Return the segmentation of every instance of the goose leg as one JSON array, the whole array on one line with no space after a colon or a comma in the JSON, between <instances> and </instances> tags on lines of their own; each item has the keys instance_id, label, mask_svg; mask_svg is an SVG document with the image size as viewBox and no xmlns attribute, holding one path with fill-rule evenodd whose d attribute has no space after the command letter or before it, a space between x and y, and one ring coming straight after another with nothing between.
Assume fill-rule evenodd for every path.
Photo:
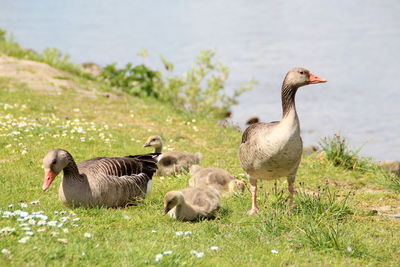
<instances>
[{"instance_id":1,"label":"goose leg","mask_svg":"<svg viewBox=\"0 0 400 267\"><path fill-rule=\"evenodd\" d=\"M287 178L288 184L288 188L290 195L290 206L293 206L293 196L295 191L294 186L295 179L295 175L291 175L293 176L288 176Z\"/></svg>"},{"instance_id":2,"label":"goose leg","mask_svg":"<svg viewBox=\"0 0 400 267\"><path fill-rule=\"evenodd\" d=\"M252 197L252 206L251 210L247 212L250 215L257 213L259 210L259 209L256 202L257 183L257 180L255 179L250 178L251 189Z\"/></svg>"}]
</instances>

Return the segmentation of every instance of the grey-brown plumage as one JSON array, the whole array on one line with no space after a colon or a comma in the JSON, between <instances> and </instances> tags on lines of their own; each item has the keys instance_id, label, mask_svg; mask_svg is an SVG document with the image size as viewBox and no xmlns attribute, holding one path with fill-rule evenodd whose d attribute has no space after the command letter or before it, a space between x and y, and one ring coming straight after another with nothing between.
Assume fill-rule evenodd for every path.
<instances>
[{"instance_id":1,"label":"grey-brown plumage","mask_svg":"<svg viewBox=\"0 0 400 267\"><path fill-rule=\"evenodd\" d=\"M170 175L181 172L184 170L188 171L190 167L194 164L198 164L202 157L201 153L196 153L194 154L174 151L172 152L167 152L162 154L157 165L158 165L157 175ZM144 147L155 147L155 153L161 153L162 151L163 145L161 137L154 135L155 136L150 136L144 145Z\"/></svg>"},{"instance_id":2,"label":"grey-brown plumage","mask_svg":"<svg viewBox=\"0 0 400 267\"><path fill-rule=\"evenodd\" d=\"M157 168L156 159L157 154L152 154L123 157L98 157L83 161L77 165L70 153L62 149L55 149L48 152L43 160L43 164L45 171L45 178L42 190L46 190L57 175L63 170L64 172L59 189L60 198L63 203L69 206L90 206L121 207L143 198L150 192L152 181L152 177Z\"/></svg>"},{"instance_id":3,"label":"grey-brown plumage","mask_svg":"<svg viewBox=\"0 0 400 267\"><path fill-rule=\"evenodd\" d=\"M198 165L193 165L190 169L190 173L192 176L189 180L189 186L194 187L200 187L205 188L210 186L217 190L222 196L226 196L232 193L241 193L245 189L246 185L244 181L236 179L235 176L222 169L213 167L205 168Z\"/></svg>"},{"instance_id":4,"label":"grey-brown plumage","mask_svg":"<svg viewBox=\"0 0 400 267\"><path fill-rule=\"evenodd\" d=\"M197 220L203 218L212 218L220 207L220 198L218 193L215 189L211 188L187 188L180 191L171 191L166 194L164 198L164 210L163 215L168 214L173 218L184 221L190 221Z\"/></svg>"},{"instance_id":5,"label":"grey-brown plumage","mask_svg":"<svg viewBox=\"0 0 400 267\"><path fill-rule=\"evenodd\" d=\"M300 136L300 125L295 106L295 96L299 87L310 84L326 82L327 81L314 75L304 68L294 68L288 72L283 82L281 96L283 113L282 120L278 122L253 124L246 129L242 137L242 142L239 148L239 159L243 168L250 176L249 180L252 186L252 209L248 212L251 214L256 213L258 209L256 202L257 179L276 179L280 177L287 177L290 195L290 203L293 203L294 183L297 170L301 159L302 151L302 140Z\"/></svg>"}]
</instances>

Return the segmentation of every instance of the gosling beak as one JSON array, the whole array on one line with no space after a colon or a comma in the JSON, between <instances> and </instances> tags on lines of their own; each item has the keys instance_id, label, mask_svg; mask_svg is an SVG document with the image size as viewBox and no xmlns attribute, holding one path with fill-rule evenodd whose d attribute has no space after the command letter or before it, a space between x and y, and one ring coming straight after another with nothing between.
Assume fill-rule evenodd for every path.
<instances>
[{"instance_id":1,"label":"gosling beak","mask_svg":"<svg viewBox=\"0 0 400 267\"><path fill-rule=\"evenodd\" d=\"M50 169L45 169L45 173L44 182L42 187L43 191L47 190L47 189L53 181L54 179L57 175L58 174L56 174Z\"/></svg>"},{"instance_id":2,"label":"gosling beak","mask_svg":"<svg viewBox=\"0 0 400 267\"><path fill-rule=\"evenodd\" d=\"M145 147L150 147L150 143L148 142L147 142L142 146Z\"/></svg>"},{"instance_id":3,"label":"gosling beak","mask_svg":"<svg viewBox=\"0 0 400 267\"><path fill-rule=\"evenodd\" d=\"M312 84L323 83L327 82L327 80L317 76L311 73L309 73L309 84Z\"/></svg>"},{"instance_id":4,"label":"gosling beak","mask_svg":"<svg viewBox=\"0 0 400 267\"><path fill-rule=\"evenodd\" d=\"M164 209L162 215L165 216L169 211L168 207L164 207Z\"/></svg>"}]
</instances>

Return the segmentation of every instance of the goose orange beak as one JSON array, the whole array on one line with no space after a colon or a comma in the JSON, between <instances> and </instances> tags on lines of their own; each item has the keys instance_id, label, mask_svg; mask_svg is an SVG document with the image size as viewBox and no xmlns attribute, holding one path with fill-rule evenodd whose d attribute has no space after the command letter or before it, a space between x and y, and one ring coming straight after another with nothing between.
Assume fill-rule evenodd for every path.
<instances>
[{"instance_id":1,"label":"goose orange beak","mask_svg":"<svg viewBox=\"0 0 400 267\"><path fill-rule=\"evenodd\" d=\"M309 83L312 84L323 83L327 82L327 80L317 76L311 73L309 73L310 78L309 79Z\"/></svg>"},{"instance_id":2,"label":"goose orange beak","mask_svg":"<svg viewBox=\"0 0 400 267\"><path fill-rule=\"evenodd\" d=\"M43 191L47 190L47 189L53 181L56 176L56 174L50 169L45 169L45 173L44 182L42 187Z\"/></svg>"}]
</instances>

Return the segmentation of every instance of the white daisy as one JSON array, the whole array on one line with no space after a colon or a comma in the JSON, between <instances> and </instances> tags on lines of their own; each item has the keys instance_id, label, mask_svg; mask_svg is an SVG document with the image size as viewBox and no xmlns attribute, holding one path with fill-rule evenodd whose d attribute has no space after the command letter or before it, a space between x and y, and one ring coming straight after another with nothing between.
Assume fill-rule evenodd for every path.
<instances>
[{"instance_id":1,"label":"white daisy","mask_svg":"<svg viewBox=\"0 0 400 267\"><path fill-rule=\"evenodd\" d=\"M155 257L155 261L158 262L163 258L163 255L161 254L157 254Z\"/></svg>"},{"instance_id":2,"label":"white daisy","mask_svg":"<svg viewBox=\"0 0 400 267\"><path fill-rule=\"evenodd\" d=\"M87 232L85 232L84 235L84 237L88 238L92 238L92 234Z\"/></svg>"}]
</instances>

